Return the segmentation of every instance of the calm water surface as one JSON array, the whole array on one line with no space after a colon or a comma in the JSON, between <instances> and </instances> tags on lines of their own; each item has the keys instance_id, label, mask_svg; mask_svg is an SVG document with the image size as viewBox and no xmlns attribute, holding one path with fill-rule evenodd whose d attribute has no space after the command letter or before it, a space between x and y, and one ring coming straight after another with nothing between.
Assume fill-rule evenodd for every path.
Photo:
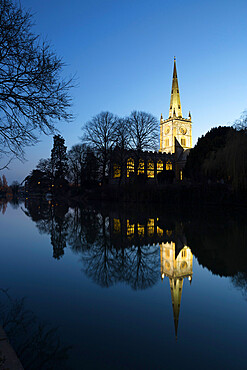
<instances>
[{"instance_id":1,"label":"calm water surface","mask_svg":"<svg viewBox=\"0 0 247 370\"><path fill-rule=\"evenodd\" d=\"M247 351L247 247L246 214L227 211L205 210L176 212L156 207L127 206L118 208L111 206L72 207L50 202L42 203L36 200L27 200L19 205L1 203L0 228L1 236L0 281L0 322L4 327L25 368L30 369L204 369L212 368L223 369L246 369Z\"/></svg>"}]
</instances>

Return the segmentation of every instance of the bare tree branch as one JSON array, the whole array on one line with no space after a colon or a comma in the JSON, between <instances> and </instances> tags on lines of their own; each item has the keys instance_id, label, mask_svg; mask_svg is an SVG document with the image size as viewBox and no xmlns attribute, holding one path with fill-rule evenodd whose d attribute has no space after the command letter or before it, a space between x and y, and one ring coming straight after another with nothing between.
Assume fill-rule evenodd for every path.
<instances>
[{"instance_id":1,"label":"bare tree branch","mask_svg":"<svg viewBox=\"0 0 247 370\"><path fill-rule=\"evenodd\" d=\"M46 134L54 133L54 124L59 120L63 119L67 121L71 121L73 115L67 111L71 105L71 98L68 93L73 84L73 79L65 80L61 78L61 73L64 66L62 59L56 56L47 43L41 43L39 37L32 33L32 15L28 12L23 11L20 6L10 0L0 0L0 25L1 29L0 38L0 153L5 154L11 154L15 157L22 158L24 154L24 146L36 144L38 133L42 132Z\"/></svg>"}]
</instances>

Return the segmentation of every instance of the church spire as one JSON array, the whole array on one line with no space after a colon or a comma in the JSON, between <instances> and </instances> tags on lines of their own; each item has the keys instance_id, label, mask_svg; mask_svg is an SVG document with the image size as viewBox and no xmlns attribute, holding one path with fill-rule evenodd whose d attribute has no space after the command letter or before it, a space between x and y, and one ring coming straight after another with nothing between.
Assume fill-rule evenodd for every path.
<instances>
[{"instance_id":1,"label":"church spire","mask_svg":"<svg viewBox=\"0 0 247 370\"><path fill-rule=\"evenodd\" d=\"M177 74L176 63L176 57L174 57L174 62L173 77L171 95L170 105L169 114L169 118L172 117L177 117L181 118L182 116L182 112L181 107L179 90Z\"/></svg>"}]
</instances>

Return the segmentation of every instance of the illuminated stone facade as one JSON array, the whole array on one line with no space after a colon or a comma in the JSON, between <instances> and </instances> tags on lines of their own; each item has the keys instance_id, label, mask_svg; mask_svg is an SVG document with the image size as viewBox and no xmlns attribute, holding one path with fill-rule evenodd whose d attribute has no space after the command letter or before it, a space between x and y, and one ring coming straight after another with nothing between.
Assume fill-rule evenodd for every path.
<instances>
[{"instance_id":1,"label":"illuminated stone facade","mask_svg":"<svg viewBox=\"0 0 247 370\"><path fill-rule=\"evenodd\" d=\"M162 114L160 120L160 152L164 153L176 153L176 142L185 150L192 148L192 124L190 112L188 118L183 118L180 97L176 65L176 60L174 57L174 65L172 85L171 96L170 102L169 115L168 119L164 120Z\"/></svg>"},{"instance_id":2,"label":"illuminated stone facade","mask_svg":"<svg viewBox=\"0 0 247 370\"><path fill-rule=\"evenodd\" d=\"M175 157L170 154L158 152L145 151L141 152L137 152L133 150L127 150L123 153L118 151L116 148L112 154L113 161L110 170L110 178L118 181L120 178L128 182L132 179L137 175L143 175L150 181L156 182L158 174L164 171L172 172L175 168Z\"/></svg>"}]
</instances>

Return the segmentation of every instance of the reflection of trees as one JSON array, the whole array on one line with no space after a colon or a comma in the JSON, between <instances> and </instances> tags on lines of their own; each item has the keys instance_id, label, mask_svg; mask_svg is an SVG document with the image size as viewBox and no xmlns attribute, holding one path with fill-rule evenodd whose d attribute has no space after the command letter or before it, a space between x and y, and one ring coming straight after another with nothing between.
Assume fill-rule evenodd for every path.
<instances>
[{"instance_id":1,"label":"reflection of trees","mask_svg":"<svg viewBox=\"0 0 247 370\"><path fill-rule=\"evenodd\" d=\"M157 213L149 211L141 212L136 209L109 210L105 209L101 212L91 207L77 207L68 211L68 206L54 204L33 202L29 201L27 205L28 211L26 212L35 222L40 232L50 234L54 252L53 257L59 259L63 255L66 245L70 246L73 252L79 254L83 265L83 270L89 277L99 285L108 287L118 282L128 283L133 289L144 289L155 284L159 277L160 263L159 248L156 243L173 241L176 245L177 254L185 244L189 246L200 263L216 274L228 276L234 276L240 271L246 271L245 263L247 256L245 245L246 241L245 215L215 211L209 212L199 210L188 214L179 213L179 217L171 212L167 214L161 210ZM127 219L133 227L133 233L128 236ZM114 220L119 220L119 230L114 228ZM148 224L153 220L151 233ZM138 232L138 226L142 226L143 232ZM157 246L152 246L153 242Z\"/></svg>"},{"instance_id":2,"label":"reflection of trees","mask_svg":"<svg viewBox=\"0 0 247 370\"><path fill-rule=\"evenodd\" d=\"M47 325L39 322L33 312L26 310L24 299L13 299L6 290L0 290L0 321L10 340L21 362L25 369L65 369L68 356L69 347L63 347L60 342L58 334L58 330Z\"/></svg>"},{"instance_id":3,"label":"reflection of trees","mask_svg":"<svg viewBox=\"0 0 247 370\"><path fill-rule=\"evenodd\" d=\"M246 260L247 256L246 243L246 214L237 213L217 212L213 210L195 215L195 217L186 224L185 230L188 243L193 253L197 258L200 264L207 268L215 274L219 274L221 276L233 276L241 272L246 271Z\"/></svg>"},{"instance_id":4,"label":"reflection of trees","mask_svg":"<svg viewBox=\"0 0 247 370\"><path fill-rule=\"evenodd\" d=\"M117 278L115 251L111 246L109 230L109 219L102 216L100 219L100 227L96 236L96 240L91 244L90 248L82 254L82 260L85 266L84 270L86 274L101 286L108 287L112 285L116 282Z\"/></svg>"},{"instance_id":5,"label":"reflection of trees","mask_svg":"<svg viewBox=\"0 0 247 370\"><path fill-rule=\"evenodd\" d=\"M122 245L121 250L113 247L110 235L109 218L103 216L98 218L100 226L98 230L98 234L96 239L89 249L82 254L82 259L85 273L97 283L102 286L108 287L117 282L125 282L130 285L133 289L144 289L155 284L158 279L160 266L159 254L159 250L157 247L145 246L134 246L127 248Z\"/></svg>"},{"instance_id":6,"label":"reflection of trees","mask_svg":"<svg viewBox=\"0 0 247 370\"><path fill-rule=\"evenodd\" d=\"M29 210L24 212L33 219L41 233L50 234L53 248L53 257L58 259L63 255L65 246L69 244L73 252L80 254L84 272L89 277L98 284L102 286L108 287L118 282L123 282L128 284L134 289L145 289L155 284L159 278L160 264L159 248L155 241L156 246L148 246L142 235L136 234L131 243L129 239L126 240L126 230L122 231L122 234L113 237L111 227L111 217L93 209L88 208L78 207L68 212L68 207L36 201L28 201L26 206ZM152 244L155 240L151 238L150 243Z\"/></svg>"},{"instance_id":7,"label":"reflection of trees","mask_svg":"<svg viewBox=\"0 0 247 370\"><path fill-rule=\"evenodd\" d=\"M244 272L238 272L235 276L231 278L231 280L233 284L236 288L241 290L244 296L247 298L247 273L246 271Z\"/></svg>"},{"instance_id":8,"label":"reflection of trees","mask_svg":"<svg viewBox=\"0 0 247 370\"><path fill-rule=\"evenodd\" d=\"M123 281L127 281L133 289L144 289L149 287L153 285L158 281L160 269L160 258L159 249L156 244L156 246L133 246L129 249L126 250L126 262L128 263L124 266L128 268L123 272L122 277Z\"/></svg>"},{"instance_id":9,"label":"reflection of trees","mask_svg":"<svg viewBox=\"0 0 247 370\"><path fill-rule=\"evenodd\" d=\"M7 209L7 205L8 201L7 200L3 198L3 199L0 200L0 212L4 215Z\"/></svg>"},{"instance_id":10,"label":"reflection of trees","mask_svg":"<svg viewBox=\"0 0 247 370\"><path fill-rule=\"evenodd\" d=\"M99 235L102 222L101 221L101 217L99 213L92 209L86 208L81 208L77 207L70 213L70 217L68 219L68 237L67 239L73 251L77 253L89 248L97 239L98 235Z\"/></svg>"},{"instance_id":11,"label":"reflection of trees","mask_svg":"<svg viewBox=\"0 0 247 370\"><path fill-rule=\"evenodd\" d=\"M62 205L58 204L53 204L50 202L43 202L31 200L26 205L29 210L24 212L35 221L38 229L41 234L50 234L51 240L51 244L53 247L53 257L56 259L60 259L63 255L66 247L67 233L68 223L70 216L68 213L68 206L65 204Z\"/></svg>"}]
</instances>

